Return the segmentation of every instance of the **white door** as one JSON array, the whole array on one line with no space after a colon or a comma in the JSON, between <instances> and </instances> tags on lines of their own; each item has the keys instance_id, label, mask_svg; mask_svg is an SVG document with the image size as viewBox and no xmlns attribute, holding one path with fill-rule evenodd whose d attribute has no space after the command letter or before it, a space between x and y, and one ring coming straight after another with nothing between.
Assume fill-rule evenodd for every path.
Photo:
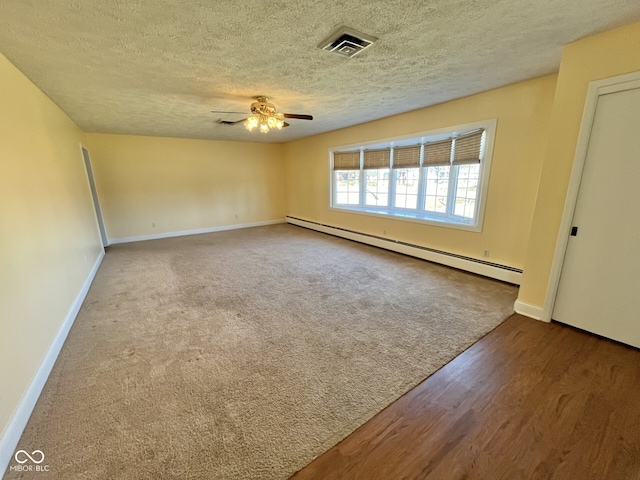
<instances>
[{"instance_id":1,"label":"white door","mask_svg":"<svg viewBox=\"0 0 640 480\"><path fill-rule=\"evenodd\" d=\"M552 319L640 348L640 87L599 96L573 218L572 235L569 240L564 260Z\"/></svg>"}]
</instances>

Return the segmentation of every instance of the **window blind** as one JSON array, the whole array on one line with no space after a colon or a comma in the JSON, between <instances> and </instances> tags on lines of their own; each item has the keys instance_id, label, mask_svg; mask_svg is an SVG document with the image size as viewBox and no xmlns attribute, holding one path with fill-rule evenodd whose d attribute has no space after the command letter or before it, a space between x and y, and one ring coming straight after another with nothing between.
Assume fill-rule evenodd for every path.
<instances>
[{"instance_id":1,"label":"window blind","mask_svg":"<svg viewBox=\"0 0 640 480\"><path fill-rule=\"evenodd\" d=\"M479 130L456 138L455 143L455 148L453 164L456 165L460 165L480 163L481 159L480 158L482 142L482 138L484 130Z\"/></svg>"},{"instance_id":2,"label":"window blind","mask_svg":"<svg viewBox=\"0 0 640 480\"><path fill-rule=\"evenodd\" d=\"M399 147L394 149L394 155L393 168L412 168L420 166L420 145L415 145L413 146L403 147Z\"/></svg>"},{"instance_id":3,"label":"window blind","mask_svg":"<svg viewBox=\"0 0 640 480\"><path fill-rule=\"evenodd\" d=\"M424 145L424 157L423 166L427 167L442 166L447 166L451 164L451 156L452 142L451 138L446 140L430 143Z\"/></svg>"},{"instance_id":4,"label":"window blind","mask_svg":"<svg viewBox=\"0 0 640 480\"><path fill-rule=\"evenodd\" d=\"M334 170L360 170L360 151L354 152L334 152Z\"/></svg>"},{"instance_id":5,"label":"window blind","mask_svg":"<svg viewBox=\"0 0 640 480\"><path fill-rule=\"evenodd\" d=\"M382 169L390 167L390 149L381 149L377 150L364 150L364 169Z\"/></svg>"}]
</instances>

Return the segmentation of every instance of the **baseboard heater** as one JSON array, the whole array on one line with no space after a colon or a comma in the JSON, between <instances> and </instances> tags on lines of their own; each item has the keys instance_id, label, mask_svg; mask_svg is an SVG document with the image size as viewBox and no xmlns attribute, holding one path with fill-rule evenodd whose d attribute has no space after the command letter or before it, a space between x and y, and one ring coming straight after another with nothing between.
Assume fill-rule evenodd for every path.
<instances>
[{"instance_id":1,"label":"baseboard heater","mask_svg":"<svg viewBox=\"0 0 640 480\"><path fill-rule=\"evenodd\" d=\"M400 253L456 268L510 283L520 285L523 270L513 267L499 264L439 250L361 232L293 217L287 216L286 221L291 224L340 237Z\"/></svg>"}]
</instances>

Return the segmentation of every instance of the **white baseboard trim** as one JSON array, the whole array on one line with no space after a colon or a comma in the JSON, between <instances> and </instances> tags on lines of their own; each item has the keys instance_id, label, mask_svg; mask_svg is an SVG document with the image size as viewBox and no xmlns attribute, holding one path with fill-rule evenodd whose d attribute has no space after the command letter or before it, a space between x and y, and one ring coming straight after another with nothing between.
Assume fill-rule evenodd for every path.
<instances>
[{"instance_id":1,"label":"white baseboard trim","mask_svg":"<svg viewBox=\"0 0 640 480\"><path fill-rule=\"evenodd\" d=\"M81 307L105 254L102 250L81 289L71 306L49 349L23 397L0 438L0 475L3 475L9 464L24 430L63 345Z\"/></svg>"},{"instance_id":2,"label":"white baseboard trim","mask_svg":"<svg viewBox=\"0 0 640 480\"><path fill-rule=\"evenodd\" d=\"M322 232L400 253L436 263L438 263L466 271L518 285L521 283L522 272L517 269L481 261L458 255L450 254L405 243L390 239L383 238L305 220L293 217L285 217L288 223Z\"/></svg>"},{"instance_id":3,"label":"white baseboard trim","mask_svg":"<svg viewBox=\"0 0 640 480\"><path fill-rule=\"evenodd\" d=\"M515 300L514 309L516 313L538 320L545 321L549 320L544 320L543 307L526 303L519 300Z\"/></svg>"},{"instance_id":4,"label":"white baseboard trim","mask_svg":"<svg viewBox=\"0 0 640 480\"><path fill-rule=\"evenodd\" d=\"M109 239L109 245L159 239L200 234L217 232L222 231L255 227L262 226L285 223L284 219L276 220L263 221L239 224L225 225L221 226L198 229L168 232L155 234Z\"/></svg>"}]
</instances>

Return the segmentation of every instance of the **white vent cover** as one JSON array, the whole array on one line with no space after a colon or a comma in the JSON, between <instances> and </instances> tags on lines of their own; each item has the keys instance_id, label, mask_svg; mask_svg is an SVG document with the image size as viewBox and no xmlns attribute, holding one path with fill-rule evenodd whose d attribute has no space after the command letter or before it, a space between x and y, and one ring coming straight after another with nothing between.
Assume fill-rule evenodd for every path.
<instances>
[{"instance_id":1,"label":"white vent cover","mask_svg":"<svg viewBox=\"0 0 640 480\"><path fill-rule=\"evenodd\" d=\"M347 27L342 26L327 38L318 44L318 48L347 57L352 57L358 54L373 44L378 39Z\"/></svg>"}]
</instances>

